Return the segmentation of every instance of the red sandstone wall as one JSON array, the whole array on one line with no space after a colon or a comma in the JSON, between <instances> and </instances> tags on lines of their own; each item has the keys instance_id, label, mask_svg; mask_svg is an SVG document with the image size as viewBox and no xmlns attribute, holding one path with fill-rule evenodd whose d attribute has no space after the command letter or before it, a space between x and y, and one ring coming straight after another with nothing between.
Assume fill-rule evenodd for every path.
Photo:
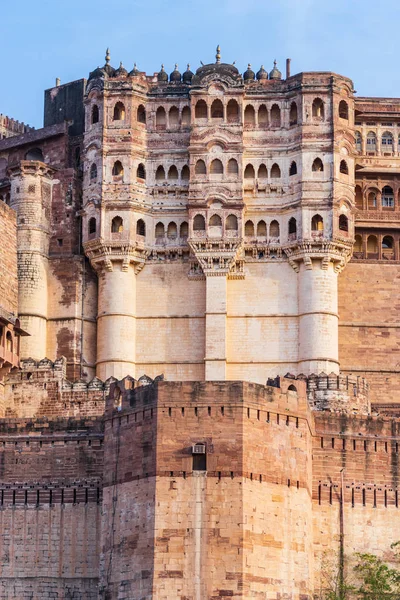
<instances>
[{"instance_id":1,"label":"red sandstone wall","mask_svg":"<svg viewBox=\"0 0 400 600\"><path fill-rule=\"evenodd\" d=\"M0 262L1 266L0 289L0 312L2 308L9 313L13 313L17 317L18 301L17 295L18 291L17 266L16 229L16 214L11 208L2 202L0 202Z\"/></svg>"},{"instance_id":2,"label":"red sandstone wall","mask_svg":"<svg viewBox=\"0 0 400 600\"><path fill-rule=\"evenodd\" d=\"M66 420L17 420L3 419L0 424L0 526L2 533L0 540L0 599L19 600L23 598L93 600L98 598L98 567L100 544L101 483L103 463L102 430L100 422L94 419Z\"/></svg>"},{"instance_id":3,"label":"red sandstone wall","mask_svg":"<svg viewBox=\"0 0 400 600\"><path fill-rule=\"evenodd\" d=\"M381 264L374 264L351 262L339 277L339 357L342 371L365 377L371 385L371 401L380 403L391 402L400 403L399 391L400 387L400 339L398 291L400 280L400 269L399 265Z\"/></svg>"}]
</instances>

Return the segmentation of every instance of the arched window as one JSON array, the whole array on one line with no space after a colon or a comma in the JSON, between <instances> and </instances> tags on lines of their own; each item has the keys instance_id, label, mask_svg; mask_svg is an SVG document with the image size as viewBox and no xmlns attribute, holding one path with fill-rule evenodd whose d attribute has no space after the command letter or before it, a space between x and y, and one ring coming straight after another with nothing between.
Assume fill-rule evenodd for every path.
<instances>
[{"instance_id":1,"label":"arched window","mask_svg":"<svg viewBox=\"0 0 400 600\"><path fill-rule=\"evenodd\" d=\"M156 225L155 230L155 237L159 239L165 237L165 228L163 223L162 222L158 222Z\"/></svg>"},{"instance_id":2,"label":"arched window","mask_svg":"<svg viewBox=\"0 0 400 600\"><path fill-rule=\"evenodd\" d=\"M156 181L164 181L165 179L165 171L163 166L161 165L157 167L156 174Z\"/></svg>"},{"instance_id":3,"label":"arched window","mask_svg":"<svg viewBox=\"0 0 400 600\"><path fill-rule=\"evenodd\" d=\"M190 108L189 106L185 106L182 111L182 126L184 126L186 127L190 125L191 121L191 113Z\"/></svg>"},{"instance_id":4,"label":"arched window","mask_svg":"<svg viewBox=\"0 0 400 600\"><path fill-rule=\"evenodd\" d=\"M139 105L137 111L137 122L145 124L146 122L146 113L145 108L143 105Z\"/></svg>"},{"instance_id":5,"label":"arched window","mask_svg":"<svg viewBox=\"0 0 400 600\"><path fill-rule=\"evenodd\" d=\"M210 174L215 175L222 175L223 173L223 166L221 160L217 159L215 159L211 162L210 169Z\"/></svg>"},{"instance_id":6,"label":"arched window","mask_svg":"<svg viewBox=\"0 0 400 600\"><path fill-rule=\"evenodd\" d=\"M146 176L145 167L143 163L140 163L137 168L137 178L140 179L145 180L146 178Z\"/></svg>"},{"instance_id":7,"label":"arched window","mask_svg":"<svg viewBox=\"0 0 400 600\"><path fill-rule=\"evenodd\" d=\"M361 209L363 209L363 195L361 187L357 185L355 188L355 204L356 208Z\"/></svg>"},{"instance_id":8,"label":"arched window","mask_svg":"<svg viewBox=\"0 0 400 600\"><path fill-rule=\"evenodd\" d=\"M236 216L232 214L231 214L226 218L225 225L225 229L228 231L237 231L238 229L238 220Z\"/></svg>"},{"instance_id":9,"label":"arched window","mask_svg":"<svg viewBox=\"0 0 400 600\"><path fill-rule=\"evenodd\" d=\"M13 342L12 335L10 331L8 331L6 335L6 350L9 352L13 352Z\"/></svg>"},{"instance_id":10,"label":"arched window","mask_svg":"<svg viewBox=\"0 0 400 600\"><path fill-rule=\"evenodd\" d=\"M367 145L367 153L375 153L376 151L376 135L374 132L370 131L367 135L366 143Z\"/></svg>"},{"instance_id":11,"label":"arched window","mask_svg":"<svg viewBox=\"0 0 400 600\"><path fill-rule=\"evenodd\" d=\"M197 161L195 167L195 174L200 175L205 175L206 173L206 167L205 162L201 159Z\"/></svg>"},{"instance_id":12,"label":"arched window","mask_svg":"<svg viewBox=\"0 0 400 600\"><path fill-rule=\"evenodd\" d=\"M198 119L207 119L208 114L207 105L205 101L206 100L200 99L202 100L198 100L195 106L195 118Z\"/></svg>"},{"instance_id":13,"label":"arched window","mask_svg":"<svg viewBox=\"0 0 400 600\"><path fill-rule=\"evenodd\" d=\"M123 103L121 102L117 102L114 108L113 119L115 121L125 120L125 107Z\"/></svg>"},{"instance_id":14,"label":"arched window","mask_svg":"<svg viewBox=\"0 0 400 600\"><path fill-rule=\"evenodd\" d=\"M274 104L271 109L271 126L274 127L280 127L281 125L281 112L279 106L276 104Z\"/></svg>"},{"instance_id":15,"label":"arched window","mask_svg":"<svg viewBox=\"0 0 400 600\"><path fill-rule=\"evenodd\" d=\"M280 233L280 229L278 221L274 220L273 220L270 225L269 230L269 235L270 239L275 239L277 242L279 239Z\"/></svg>"},{"instance_id":16,"label":"arched window","mask_svg":"<svg viewBox=\"0 0 400 600\"><path fill-rule=\"evenodd\" d=\"M227 105L227 118L228 122L239 122L239 106L236 100L234 99L230 99Z\"/></svg>"},{"instance_id":17,"label":"arched window","mask_svg":"<svg viewBox=\"0 0 400 600\"><path fill-rule=\"evenodd\" d=\"M248 104L245 108L244 115L244 124L254 126L255 124L255 111L253 106Z\"/></svg>"},{"instance_id":18,"label":"arched window","mask_svg":"<svg viewBox=\"0 0 400 600\"><path fill-rule=\"evenodd\" d=\"M166 124L166 112L164 108L165 107L159 106L156 112L156 127L163 128L165 128Z\"/></svg>"},{"instance_id":19,"label":"arched window","mask_svg":"<svg viewBox=\"0 0 400 600\"><path fill-rule=\"evenodd\" d=\"M315 172L323 172L324 169L322 160L320 158L316 158L313 162L312 167L312 171Z\"/></svg>"},{"instance_id":20,"label":"arched window","mask_svg":"<svg viewBox=\"0 0 400 600\"><path fill-rule=\"evenodd\" d=\"M368 210L375 209L376 209L377 205L377 195L375 191L372 191L368 193L367 204Z\"/></svg>"},{"instance_id":21,"label":"arched window","mask_svg":"<svg viewBox=\"0 0 400 600\"><path fill-rule=\"evenodd\" d=\"M95 163L93 163L90 168L90 180L93 182L97 180L97 167Z\"/></svg>"},{"instance_id":22,"label":"arched window","mask_svg":"<svg viewBox=\"0 0 400 600\"><path fill-rule=\"evenodd\" d=\"M317 214L312 217L311 224L311 228L313 232L322 232L324 228L323 222L323 218L318 214Z\"/></svg>"},{"instance_id":23,"label":"arched window","mask_svg":"<svg viewBox=\"0 0 400 600\"><path fill-rule=\"evenodd\" d=\"M123 166L121 162L120 161L116 161L114 164L112 171L112 175L115 176L123 176L124 172Z\"/></svg>"},{"instance_id":24,"label":"arched window","mask_svg":"<svg viewBox=\"0 0 400 600\"><path fill-rule=\"evenodd\" d=\"M355 139L356 149L358 152L362 152L362 136L360 132L356 130L355 135Z\"/></svg>"},{"instance_id":25,"label":"arched window","mask_svg":"<svg viewBox=\"0 0 400 600\"><path fill-rule=\"evenodd\" d=\"M174 106L170 108L169 115L169 126L172 128L176 128L179 124L179 111L177 107Z\"/></svg>"},{"instance_id":26,"label":"arched window","mask_svg":"<svg viewBox=\"0 0 400 600\"><path fill-rule=\"evenodd\" d=\"M258 179L267 179L268 177L268 173L267 168L265 164L261 164L258 169Z\"/></svg>"},{"instance_id":27,"label":"arched window","mask_svg":"<svg viewBox=\"0 0 400 600\"><path fill-rule=\"evenodd\" d=\"M193 220L193 230L196 231L205 231L205 220L203 215L198 214L198 215L195 216Z\"/></svg>"},{"instance_id":28,"label":"arched window","mask_svg":"<svg viewBox=\"0 0 400 600\"><path fill-rule=\"evenodd\" d=\"M320 119L324 119L324 105L323 101L319 98L315 98L312 105L312 114L313 118Z\"/></svg>"},{"instance_id":29,"label":"arched window","mask_svg":"<svg viewBox=\"0 0 400 600\"><path fill-rule=\"evenodd\" d=\"M367 240L367 256L372 254L377 256L378 252L378 241L376 236L372 235L370 235Z\"/></svg>"},{"instance_id":30,"label":"arched window","mask_svg":"<svg viewBox=\"0 0 400 600\"><path fill-rule=\"evenodd\" d=\"M347 215L341 214L339 217L339 230L341 231L348 232L349 228Z\"/></svg>"},{"instance_id":31,"label":"arched window","mask_svg":"<svg viewBox=\"0 0 400 600\"><path fill-rule=\"evenodd\" d=\"M278 179L281 177L281 173L280 168L275 162L272 166L271 171L271 178L274 179Z\"/></svg>"},{"instance_id":32,"label":"arched window","mask_svg":"<svg viewBox=\"0 0 400 600\"><path fill-rule=\"evenodd\" d=\"M255 172L254 168L252 164L248 164L245 169L244 174L244 178L247 179L254 179L255 177Z\"/></svg>"},{"instance_id":33,"label":"arched window","mask_svg":"<svg viewBox=\"0 0 400 600\"><path fill-rule=\"evenodd\" d=\"M347 102L343 100L341 100L339 104L339 117L343 119L348 120L349 118L349 110Z\"/></svg>"},{"instance_id":34,"label":"arched window","mask_svg":"<svg viewBox=\"0 0 400 600\"><path fill-rule=\"evenodd\" d=\"M228 165L227 170L228 170L228 174L233 175L237 175L238 173L238 164L236 160L232 158L228 161Z\"/></svg>"},{"instance_id":35,"label":"arched window","mask_svg":"<svg viewBox=\"0 0 400 600\"><path fill-rule=\"evenodd\" d=\"M262 220L257 223L257 237L266 237L267 233L266 221Z\"/></svg>"},{"instance_id":36,"label":"arched window","mask_svg":"<svg viewBox=\"0 0 400 600\"><path fill-rule=\"evenodd\" d=\"M189 181L190 177L190 171L188 165L184 165L181 171L181 180L184 181Z\"/></svg>"},{"instance_id":37,"label":"arched window","mask_svg":"<svg viewBox=\"0 0 400 600\"><path fill-rule=\"evenodd\" d=\"M91 123L94 124L98 123L99 121L99 109L97 105L93 105L91 115Z\"/></svg>"},{"instance_id":38,"label":"arched window","mask_svg":"<svg viewBox=\"0 0 400 600\"><path fill-rule=\"evenodd\" d=\"M222 227L222 220L220 216L216 214L215 214L213 215L212 215L209 221L209 226L214 227Z\"/></svg>"},{"instance_id":39,"label":"arched window","mask_svg":"<svg viewBox=\"0 0 400 600\"><path fill-rule=\"evenodd\" d=\"M179 176L177 168L175 165L173 165L169 168L168 175L168 180L174 181L178 180Z\"/></svg>"},{"instance_id":40,"label":"arched window","mask_svg":"<svg viewBox=\"0 0 400 600\"><path fill-rule=\"evenodd\" d=\"M295 392L297 392L297 388L292 384L288 387L288 391Z\"/></svg>"},{"instance_id":41,"label":"arched window","mask_svg":"<svg viewBox=\"0 0 400 600\"><path fill-rule=\"evenodd\" d=\"M384 236L382 240L382 249L393 249L394 245L394 241L392 237L390 236Z\"/></svg>"},{"instance_id":42,"label":"arched window","mask_svg":"<svg viewBox=\"0 0 400 600\"><path fill-rule=\"evenodd\" d=\"M245 224L245 236L248 237L254 237L254 225L252 221L251 220L247 220Z\"/></svg>"},{"instance_id":43,"label":"arched window","mask_svg":"<svg viewBox=\"0 0 400 600\"><path fill-rule=\"evenodd\" d=\"M382 191L382 207L391 208L395 207L394 206L394 196L393 189L389 186L385 186Z\"/></svg>"},{"instance_id":44,"label":"arched window","mask_svg":"<svg viewBox=\"0 0 400 600\"><path fill-rule=\"evenodd\" d=\"M348 175L349 174L347 162L345 160L341 160L340 165L340 173Z\"/></svg>"},{"instance_id":45,"label":"arched window","mask_svg":"<svg viewBox=\"0 0 400 600\"><path fill-rule=\"evenodd\" d=\"M391 133L389 132L385 132L382 136L382 152L385 153L392 153L393 151L393 137Z\"/></svg>"},{"instance_id":46,"label":"arched window","mask_svg":"<svg viewBox=\"0 0 400 600\"><path fill-rule=\"evenodd\" d=\"M289 172L289 176L292 176L297 174L297 165L295 161L292 161L291 165L290 166Z\"/></svg>"},{"instance_id":47,"label":"arched window","mask_svg":"<svg viewBox=\"0 0 400 600\"><path fill-rule=\"evenodd\" d=\"M176 239L177 237L177 226L175 222L171 222L168 224L167 231L167 237L170 239Z\"/></svg>"},{"instance_id":48,"label":"arched window","mask_svg":"<svg viewBox=\"0 0 400 600\"><path fill-rule=\"evenodd\" d=\"M123 231L123 219L119 216L117 216L112 219L111 228L111 232L114 233L119 233Z\"/></svg>"},{"instance_id":49,"label":"arched window","mask_svg":"<svg viewBox=\"0 0 400 600\"><path fill-rule=\"evenodd\" d=\"M136 229L136 234L141 236L145 236L146 234L146 227L145 223L143 219L139 219L137 222Z\"/></svg>"},{"instance_id":50,"label":"arched window","mask_svg":"<svg viewBox=\"0 0 400 600\"><path fill-rule=\"evenodd\" d=\"M219 99L215 99L212 104L211 107L211 118L216 119L223 119L224 114L223 113L223 105L221 100Z\"/></svg>"},{"instance_id":51,"label":"arched window","mask_svg":"<svg viewBox=\"0 0 400 600\"><path fill-rule=\"evenodd\" d=\"M33 148L28 151L25 156L25 160L30 161L39 161L44 162L44 157L41 149L39 148Z\"/></svg>"},{"instance_id":52,"label":"arched window","mask_svg":"<svg viewBox=\"0 0 400 600\"><path fill-rule=\"evenodd\" d=\"M88 227L88 231L89 235L91 234L95 234L96 232L96 219L93 217L89 219Z\"/></svg>"},{"instance_id":53,"label":"arched window","mask_svg":"<svg viewBox=\"0 0 400 600\"><path fill-rule=\"evenodd\" d=\"M265 104L261 104L258 110L258 125L261 127L266 127L268 124L268 112L267 108Z\"/></svg>"},{"instance_id":54,"label":"arched window","mask_svg":"<svg viewBox=\"0 0 400 600\"><path fill-rule=\"evenodd\" d=\"M188 236L188 224L187 222L183 222L180 227L180 238L182 239L186 239Z\"/></svg>"},{"instance_id":55,"label":"arched window","mask_svg":"<svg viewBox=\"0 0 400 600\"><path fill-rule=\"evenodd\" d=\"M356 235L355 237L354 252L355 252L359 253L363 251L362 244L362 236L360 235Z\"/></svg>"},{"instance_id":56,"label":"arched window","mask_svg":"<svg viewBox=\"0 0 400 600\"><path fill-rule=\"evenodd\" d=\"M297 104L294 102L292 102L290 108L289 118L289 122L290 126L293 126L297 124L298 117Z\"/></svg>"},{"instance_id":57,"label":"arched window","mask_svg":"<svg viewBox=\"0 0 400 600\"><path fill-rule=\"evenodd\" d=\"M288 231L289 235L296 235L297 233L297 223L295 218L293 217L292 216L289 220L288 227Z\"/></svg>"}]
</instances>

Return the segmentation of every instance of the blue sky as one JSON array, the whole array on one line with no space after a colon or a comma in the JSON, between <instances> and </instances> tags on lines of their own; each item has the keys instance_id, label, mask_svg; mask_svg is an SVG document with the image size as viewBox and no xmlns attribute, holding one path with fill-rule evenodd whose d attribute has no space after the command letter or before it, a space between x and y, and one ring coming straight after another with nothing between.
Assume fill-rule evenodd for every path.
<instances>
[{"instance_id":1,"label":"blue sky","mask_svg":"<svg viewBox=\"0 0 400 600\"><path fill-rule=\"evenodd\" d=\"M110 46L112 66L118 67L120 59L130 71L135 61L140 69L150 73L158 71L162 62L169 73L177 61L182 72L189 61L193 70L199 66L201 60L205 63L214 61L216 44L221 44L223 62L234 62L242 72L250 61L255 71L262 63L270 71L275 57L283 73L286 57L292 58L292 73L316 70L334 71L352 78L359 95L400 96L400 71L397 58L399 53L397 26L400 21L400 2L396 0L216 0L63 0L41 0L35 1L4 2L1 18L3 70L0 86L0 112L40 128L43 117L43 90L53 86L56 77L60 77L62 83L88 76L89 71L104 63L105 48Z\"/></svg>"}]
</instances>

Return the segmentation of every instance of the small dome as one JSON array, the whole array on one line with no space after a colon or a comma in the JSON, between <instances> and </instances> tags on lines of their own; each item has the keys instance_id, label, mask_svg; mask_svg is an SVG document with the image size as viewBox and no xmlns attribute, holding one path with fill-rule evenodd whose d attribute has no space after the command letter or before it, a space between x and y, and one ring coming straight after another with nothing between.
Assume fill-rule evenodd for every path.
<instances>
[{"instance_id":1,"label":"small dome","mask_svg":"<svg viewBox=\"0 0 400 600\"><path fill-rule=\"evenodd\" d=\"M244 82L245 81L251 81L255 79L255 74L253 70L251 68L251 64L249 63L247 69L243 75Z\"/></svg>"},{"instance_id":2,"label":"small dome","mask_svg":"<svg viewBox=\"0 0 400 600\"><path fill-rule=\"evenodd\" d=\"M89 80L90 80L98 78L104 78L105 74L105 72L103 68L97 67L94 71L90 72L89 76Z\"/></svg>"},{"instance_id":3,"label":"small dome","mask_svg":"<svg viewBox=\"0 0 400 600\"><path fill-rule=\"evenodd\" d=\"M178 65L176 64L175 63L175 68L173 72L170 75L170 82L181 82L181 74L178 69Z\"/></svg>"},{"instance_id":4,"label":"small dome","mask_svg":"<svg viewBox=\"0 0 400 600\"><path fill-rule=\"evenodd\" d=\"M257 80L268 80L268 74L263 65L262 65L256 75Z\"/></svg>"},{"instance_id":5,"label":"small dome","mask_svg":"<svg viewBox=\"0 0 400 600\"><path fill-rule=\"evenodd\" d=\"M140 72L137 68L137 66L135 62L134 65L133 69L129 72L129 76L137 76L141 73Z\"/></svg>"},{"instance_id":6,"label":"small dome","mask_svg":"<svg viewBox=\"0 0 400 600\"><path fill-rule=\"evenodd\" d=\"M277 61L275 59L274 63L274 67L270 73L269 75L269 79L272 80L280 80L282 79L282 75L276 65L277 65Z\"/></svg>"},{"instance_id":7,"label":"small dome","mask_svg":"<svg viewBox=\"0 0 400 600\"><path fill-rule=\"evenodd\" d=\"M124 68L122 62L120 62L120 65L118 69L117 68L114 74L115 77L127 76L128 74L127 70Z\"/></svg>"},{"instance_id":8,"label":"small dome","mask_svg":"<svg viewBox=\"0 0 400 600\"><path fill-rule=\"evenodd\" d=\"M190 69L190 65L188 63L187 68L187 69L183 74L182 78L184 83L191 83L192 78L194 74L192 73Z\"/></svg>"},{"instance_id":9,"label":"small dome","mask_svg":"<svg viewBox=\"0 0 400 600\"><path fill-rule=\"evenodd\" d=\"M164 69L164 65L162 63L161 68L161 69L157 76L157 78L159 82L168 82L168 75L165 71Z\"/></svg>"}]
</instances>

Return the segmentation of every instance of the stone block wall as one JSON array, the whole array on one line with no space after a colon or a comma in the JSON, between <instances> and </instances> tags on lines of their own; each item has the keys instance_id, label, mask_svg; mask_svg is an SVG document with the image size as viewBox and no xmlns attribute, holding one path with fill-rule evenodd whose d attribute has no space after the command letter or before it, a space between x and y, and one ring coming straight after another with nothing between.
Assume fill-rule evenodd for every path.
<instances>
[{"instance_id":1,"label":"stone block wall","mask_svg":"<svg viewBox=\"0 0 400 600\"><path fill-rule=\"evenodd\" d=\"M0 248L0 261L1 267L0 290L0 315L2 310L17 316L18 302L17 256L17 243L16 212L4 203L0 201L0 237L1 241Z\"/></svg>"}]
</instances>

